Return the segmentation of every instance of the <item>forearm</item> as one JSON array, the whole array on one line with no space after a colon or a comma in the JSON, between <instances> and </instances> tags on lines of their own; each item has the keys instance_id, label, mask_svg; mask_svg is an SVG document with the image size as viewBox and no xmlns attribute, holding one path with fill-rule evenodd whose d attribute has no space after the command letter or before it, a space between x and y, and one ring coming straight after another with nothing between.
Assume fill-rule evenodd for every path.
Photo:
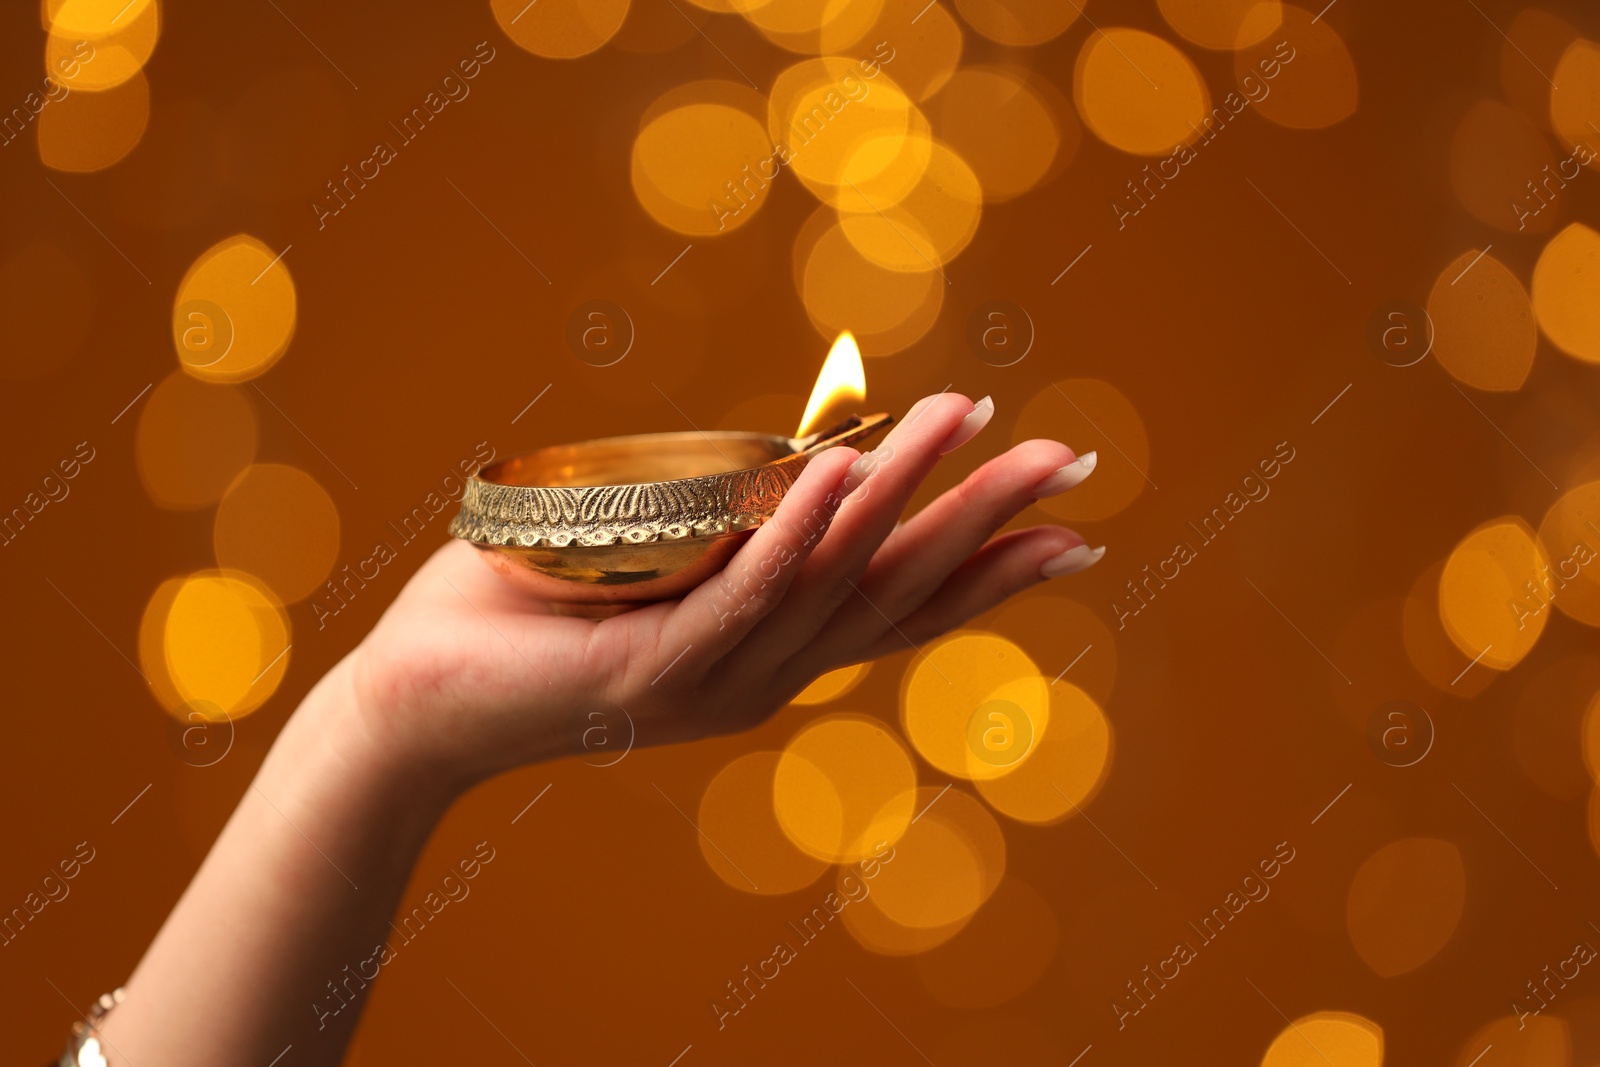
<instances>
[{"instance_id":1,"label":"forearm","mask_svg":"<svg viewBox=\"0 0 1600 1067\"><path fill-rule=\"evenodd\" d=\"M111 1065L161 1063L167 1067L234 1062L269 1063L292 1043L295 1064L337 1064L370 990L375 950L390 934L389 924L418 855L452 798L376 758L351 699L346 670L337 667L313 690L285 727L219 838L126 985L127 998L100 1030Z\"/></svg>"}]
</instances>

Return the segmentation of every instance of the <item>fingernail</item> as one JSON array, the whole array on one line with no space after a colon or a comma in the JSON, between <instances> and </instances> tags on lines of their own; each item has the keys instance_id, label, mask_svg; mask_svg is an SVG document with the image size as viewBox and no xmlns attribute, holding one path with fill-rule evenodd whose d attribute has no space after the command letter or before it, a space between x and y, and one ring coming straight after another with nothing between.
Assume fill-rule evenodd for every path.
<instances>
[{"instance_id":1,"label":"fingernail","mask_svg":"<svg viewBox=\"0 0 1600 1067\"><path fill-rule=\"evenodd\" d=\"M1104 555L1107 548L1103 545L1093 549L1086 545L1079 545L1045 561L1039 570L1043 578L1054 578L1081 572L1095 565Z\"/></svg>"},{"instance_id":2,"label":"fingernail","mask_svg":"<svg viewBox=\"0 0 1600 1067\"><path fill-rule=\"evenodd\" d=\"M875 449L864 453L847 469L845 481L848 491L861 483L875 470L880 466L883 458L879 454L879 450Z\"/></svg>"},{"instance_id":3,"label":"fingernail","mask_svg":"<svg viewBox=\"0 0 1600 1067\"><path fill-rule=\"evenodd\" d=\"M991 397L985 395L951 432L939 450L939 455L945 455L971 440L987 425L994 413L994 405Z\"/></svg>"},{"instance_id":4,"label":"fingernail","mask_svg":"<svg viewBox=\"0 0 1600 1067\"><path fill-rule=\"evenodd\" d=\"M1094 470L1097 462L1097 451L1092 451L1078 457L1073 463L1063 466L1045 478L1034 488L1033 495L1036 500L1059 494L1076 486L1086 479Z\"/></svg>"}]
</instances>

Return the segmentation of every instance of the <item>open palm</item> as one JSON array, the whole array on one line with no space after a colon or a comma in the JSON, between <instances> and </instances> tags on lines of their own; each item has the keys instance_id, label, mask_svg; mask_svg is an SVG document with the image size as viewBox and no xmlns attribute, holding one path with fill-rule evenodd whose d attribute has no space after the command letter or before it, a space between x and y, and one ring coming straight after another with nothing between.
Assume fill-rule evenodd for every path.
<instances>
[{"instance_id":1,"label":"open palm","mask_svg":"<svg viewBox=\"0 0 1600 1067\"><path fill-rule=\"evenodd\" d=\"M660 744L746 729L766 719L816 676L835 667L883 655L933 638L1050 575L1081 569L1099 558L1076 533L1056 526L1036 527L993 538L996 530L1038 497L1081 479L1089 467L1061 476L1077 457L1060 442L1031 440L990 461L902 524L907 502L941 457L983 429L993 405L946 393L919 402L874 453L834 447L811 460L773 518L755 531L724 570L682 598L597 621L562 616L490 570L467 542L450 542L425 563L353 656L352 681L368 730L393 756L460 786L520 764L579 751L595 724L616 725L619 741Z\"/></svg>"}]
</instances>

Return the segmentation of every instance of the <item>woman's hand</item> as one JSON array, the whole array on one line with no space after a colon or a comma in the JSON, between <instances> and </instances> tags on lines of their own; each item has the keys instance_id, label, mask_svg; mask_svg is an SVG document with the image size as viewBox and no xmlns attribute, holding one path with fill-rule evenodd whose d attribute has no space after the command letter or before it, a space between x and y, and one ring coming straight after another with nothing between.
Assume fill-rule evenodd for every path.
<instances>
[{"instance_id":1,"label":"woman's hand","mask_svg":"<svg viewBox=\"0 0 1600 1067\"><path fill-rule=\"evenodd\" d=\"M813 458L772 519L753 533L723 572L684 597L599 622L556 616L486 567L469 544L454 541L421 568L362 645L318 684L287 723L216 844L129 980L127 999L100 1029L112 1062L188 1066L220 1062L273 1062L292 1046L296 1064L336 1064L360 1015L371 974L352 978L352 967L376 966L413 866L436 822L462 790L497 771L578 750L596 712L620 734L624 709L645 745L749 728L774 712L821 671L924 642L1042 579L1085 568L1100 557L1069 530L1046 526L989 538L1035 498L1076 485L1094 465L1056 442L1030 441L985 465L902 525L896 525L910 498L941 456L973 438L993 412L991 404L945 394L920 403L868 459L841 447ZM206 1011L194 1011L196 975L204 977Z\"/></svg>"},{"instance_id":2,"label":"woman's hand","mask_svg":"<svg viewBox=\"0 0 1600 1067\"><path fill-rule=\"evenodd\" d=\"M1046 525L990 539L996 530L1038 497L1069 488L1092 471L1093 455L1080 461L1060 442L1029 440L986 464L902 525L898 522L911 497L941 457L976 436L993 413L992 403L946 393L920 401L874 453L833 448L812 459L771 520L756 530L723 571L678 601L657 604L598 622L560 616L486 567L473 547L459 540L440 549L414 577L346 666L364 732L383 758L455 791L506 768L579 751L585 732L601 722L617 738L631 720L637 744L660 744L746 729L762 722L821 672L927 641L1041 580L1089 566L1100 557L1073 531Z\"/></svg>"}]
</instances>

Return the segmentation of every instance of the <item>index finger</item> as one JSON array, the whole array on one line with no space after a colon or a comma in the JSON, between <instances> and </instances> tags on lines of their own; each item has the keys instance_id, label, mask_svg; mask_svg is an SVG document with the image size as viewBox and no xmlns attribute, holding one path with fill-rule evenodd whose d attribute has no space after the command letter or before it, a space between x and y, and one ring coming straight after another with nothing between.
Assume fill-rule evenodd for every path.
<instances>
[{"instance_id":1,"label":"index finger","mask_svg":"<svg viewBox=\"0 0 1600 1067\"><path fill-rule=\"evenodd\" d=\"M848 470L861 454L852 447L833 447L812 458L787 492L774 516L757 528L724 569L691 591L662 623L662 634L669 644L688 646L696 660L707 666L733 649L779 602L829 527L847 492L844 484Z\"/></svg>"}]
</instances>

